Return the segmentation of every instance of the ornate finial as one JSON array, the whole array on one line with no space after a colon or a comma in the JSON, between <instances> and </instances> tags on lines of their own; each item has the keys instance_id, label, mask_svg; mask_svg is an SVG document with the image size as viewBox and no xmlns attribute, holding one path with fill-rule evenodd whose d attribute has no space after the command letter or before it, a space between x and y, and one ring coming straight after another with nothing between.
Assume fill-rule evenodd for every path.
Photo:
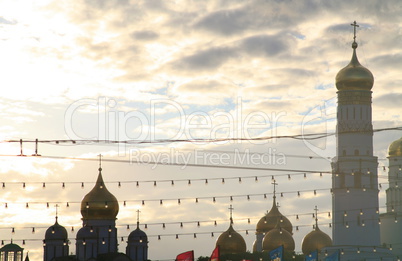
<instances>
[{"instance_id":1,"label":"ornate finial","mask_svg":"<svg viewBox=\"0 0 402 261\"><path fill-rule=\"evenodd\" d=\"M99 171L102 171L101 162L102 164L102 154L97 155L99 156Z\"/></svg>"},{"instance_id":2,"label":"ornate finial","mask_svg":"<svg viewBox=\"0 0 402 261\"><path fill-rule=\"evenodd\" d=\"M316 222L315 227L317 230L318 226L318 209L316 205L314 211L315 209L315 224Z\"/></svg>"},{"instance_id":3,"label":"ornate finial","mask_svg":"<svg viewBox=\"0 0 402 261\"><path fill-rule=\"evenodd\" d=\"M233 208L231 204L229 208L228 208L230 211L230 224L232 225L233 224L233 220L232 216L234 208Z\"/></svg>"},{"instance_id":4,"label":"ornate finial","mask_svg":"<svg viewBox=\"0 0 402 261\"><path fill-rule=\"evenodd\" d=\"M139 209L135 212L137 212L137 229L139 226L139 222L140 210Z\"/></svg>"},{"instance_id":5,"label":"ornate finial","mask_svg":"<svg viewBox=\"0 0 402 261\"><path fill-rule=\"evenodd\" d=\"M353 39L354 39L352 44L352 48L355 49L356 49L358 45L357 46L356 37L356 27L360 27L359 26L356 22L355 20L352 24L349 24L354 27L354 35Z\"/></svg>"},{"instance_id":6,"label":"ornate finial","mask_svg":"<svg viewBox=\"0 0 402 261\"><path fill-rule=\"evenodd\" d=\"M276 197L276 185L277 187L278 183L276 183L276 180L272 180L274 181L270 184L273 184L274 188L273 195L274 200Z\"/></svg>"}]
</instances>

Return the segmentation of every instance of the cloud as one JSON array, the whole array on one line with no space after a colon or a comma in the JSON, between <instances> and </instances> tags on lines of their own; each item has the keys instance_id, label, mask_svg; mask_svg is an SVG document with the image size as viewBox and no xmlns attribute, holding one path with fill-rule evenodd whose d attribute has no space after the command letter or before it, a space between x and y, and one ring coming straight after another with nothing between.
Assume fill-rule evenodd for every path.
<instances>
[{"instance_id":1,"label":"cloud","mask_svg":"<svg viewBox=\"0 0 402 261\"><path fill-rule=\"evenodd\" d=\"M8 20L3 17L0 17L0 24L13 25L17 24L17 22L12 20Z\"/></svg>"},{"instance_id":2,"label":"cloud","mask_svg":"<svg viewBox=\"0 0 402 261\"><path fill-rule=\"evenodd\" d=\"M244 49L247 53L253 56L266 56L270 57L278 55L284 52L288 51L289 47L288 43L279 35L257 35L249 37L242 40L241 41L240 47Z\"/></svg>"},{"instance_id":3,"label":"cloud","mask_svg":"<svg viewBox=\"0 0 402 261\"><path fill-rule=\"evenodd\" d=\"M204 29L209 31L215 33L223 35L232 35L244 31L252 20L251 21L248 17L249 14L243 9L236 9L232 10L222 10L213 12L208 14L195 23L194 26L197 29Z\"/></svg>"},{"instance_id":4,"label":"cloud","mask_svg":"<svg viewBox=\"0 0 402 261\"><path fill-rule=\"evenodd\" d=\"M149 41L155 40L160 37L159 36L156 32L148 30L144 30L140 31L137 31L132 33L132 37L136 40Z\"/></svg>"},{"instance_id":5,"label":"cloud","mask_svg":"<svg viewBox=\"0 0 402 261\"><path fill-rule=\"evenodd\" d=\"M218 68L230 59L236 57L236 53L233 49L226 47L214 47L205 49L196 53L189 55L183 57L172 63L171 65L175 70L192 71L198 71L200 72L213 70Z\"/></svg>"},{"instance_id":6,"label":"cloud","mask_svg":"<svg viewBox=\"0 0 402 261\"><path fill-rule=\"evenodd\" d=\"M378 106L385 108L398 110L399 107L400 109L402 98L402 93L390 93L378 97L374 99L373 103L375 103L377 107Z\"/></svg>"}]
</instances>

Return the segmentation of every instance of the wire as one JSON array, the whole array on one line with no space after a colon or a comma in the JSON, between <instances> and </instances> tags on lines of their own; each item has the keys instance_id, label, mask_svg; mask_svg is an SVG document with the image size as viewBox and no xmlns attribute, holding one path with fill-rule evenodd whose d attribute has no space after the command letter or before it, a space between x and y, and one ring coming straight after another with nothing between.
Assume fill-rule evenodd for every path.
<instances>
[{"instance_id":1,"label":"wire","mask_svg":"<svg viewBox=\"0 0 402 261\"><path fill-rule=\"evenodd\" d=\"M232 138L210 139L173 139L175 140L167 139L158 139L153 141L137 140L99 140L89 139L75 140L63 139L41 140L36 139L32 140L31 139L25 140L20 139L16 140L5 140L0 142L1 143L21 143L25 142L30 143L53 143L59 145L63 143L69 143L78 145L87 144L153 144L176 143L198 142L207 143L215 142L234 141L256 141L288 138L300 140L313 140L335 135L337 133L330 133L324 132L322 133L312 133L292 135L266 136L254 138ZM375 129L372 131L373 133L385 131L398 130L398 131L402 130L402 126L400 127L396 127ZM349 132L341 132L344 133L366 133L366 131L351 131Z\"/></svg>"}]
</instances>

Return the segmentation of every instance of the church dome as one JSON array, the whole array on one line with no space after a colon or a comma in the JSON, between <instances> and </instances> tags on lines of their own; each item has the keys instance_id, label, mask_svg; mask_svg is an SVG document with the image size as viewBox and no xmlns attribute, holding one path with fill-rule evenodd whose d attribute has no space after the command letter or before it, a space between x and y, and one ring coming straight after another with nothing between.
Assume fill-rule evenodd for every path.
<instances>
[{"instance_id":1,"label":"church dome","mask_svg":"<svg viewBox=\"0 0 402 261\"><path fill-rule=\"evenodd\" d=\"M336 86L339 91L348 90L361 90L370 91L374 83L374 78L372 73L366 68L359 63L356 53L357 43L353 42L352 46L353 52L352 58L350 62L347 66L340 70L336 76Z\"/></svg>"},{"instance_id":2,"label":"church dome","mask_svg":"<svg viewBox=\"0 0 402 261\"><path fill-rule=\"evenodd\" d=\"M137 226L137 228L129 234L128 239L128 243L143 243L141 242L147 243L148 240L147 237L146 233L143 231Z\"/></svg>"},{"instance_id":3,"label":"church dome","mask_svg":"<svg viewBox=\"0 0 402 261\"><path fill-rule=\"evenodd\" d=\"M238 233L233 229L232 224L231 224L227 231L223 232L218 238L215 245L220 247L220 253L223 254L233 254L242 253L246 252L246 244L244 238Z\"/></svg>"},{"instance_id":4,"label":"church dome","mask_svg":"<svg viewBox=\"0 0 402 261\"><path fill-rule=\"evenodd\" d=\"M85 226L78 230L76 238L78 239L76 240L83 239L96 239L97 237L96 233L94 232L93 228L86 226Z\"/></svg>"},{"instance_id":5,"label":"church dome","mask_svg":"<svg viewBox=\"0 0 402 261\"><path fill-rule=\"evenodd\" d=\"M279 222L281 223L280 226L287 231L292 234L293 228L292 224L291 223L288 218L287 218L281 214L276 204L276 198L274 197L273 201L273 205L271 209L266 215L261 218L257 224L256 229L256 231L262 233L266 233L275 228L276 224Z\"/></svg>"},{"instance_id":6,"label":"church dome","mask_svg":"<svg viewBox=\"0 0 402 261\"><path fill-rule=\"evenodd\" d=\"M398 157L402 156L402 138L399 139L391 143L388 150L389 157Z\"/></svg>"},{"instance_id":7,"label":"church dome","mask_svg":"<svg viewBox=\"0 0 402 261\"><path fill-rule=\"evenodd\" d=\"M307 255L316 250L320 251L322 248L332 246L332 241L330 237L325 233L321 231L317 225L316 225L314 230L309 233L303 238L302 243L302 251L304 255Z\"/></svg>"},{"instance_id":8,"label":"church dome","mask_svg":"<svg viewBox=\"0 0 402 261\"><path fill-rule=\"evenodd\" d=\"M116 219L116 217L119 211L119 206L118 202L116 198L113 194L108 191L103 181L101 172L102 168L99 168L99 174L95 185L91 191L85 196L81 202L81 213L84 220L92 220L97 219L112 220Z\"/></svg>"},{"instance_id":9,"label":"church dome","mask_svg":"<svg viewBox=\"0 0 402 261\"><path fill-rule=\"evenodd\" d=\"M265 234L263 241L263 245L262 247L264 252L268 252L281 246L283 246L286 251L294 251L295 247L295 243L291 233L286 230L281 228L281 227L278 222L276 227Z\"/></svg>"},{"instance_id":10,"label":"church dome","mask_svg":"<svg viewBox=\"0 0 402 261\"><path fill-rule=\"evenodd\" d=\"M55 224L49 227L46 231L45 236L45 240L67 240L68 237L67 230L62 226L58 223L57 216L56 219Z\"/></svg>"}]
</instances>

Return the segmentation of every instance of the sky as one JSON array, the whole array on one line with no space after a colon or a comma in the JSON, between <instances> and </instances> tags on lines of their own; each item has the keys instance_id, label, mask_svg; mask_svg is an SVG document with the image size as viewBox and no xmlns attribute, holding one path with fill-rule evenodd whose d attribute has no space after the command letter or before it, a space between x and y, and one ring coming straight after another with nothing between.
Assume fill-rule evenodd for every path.
<instances>
[{"instance_id":1,"label":"sky","mask_svg":"<svg viewBox=\"0 0 402 261\"><path fill-rule=\"evenodd\" d=\"M42 243L46 229L54 223L57 203L59 222L69 230L70 252L74 252L76 232L82 224L80 212L80 201L93 186L98 173L99 162L97 155L102 154L103 177L107 187L119 200L120 208L117 221L118 235L125 240L135 225L139 208L141 228L149 235L149 258L153 260L174 259L179 253L194 249L196 256L209 256L214 248L216 238L229 227L229 206L233 205L234 228L245 238L248 250L252 251L256 222L271 208L273 192L272 178L276 180L280 210L300 231L294 231L297 252L301 251L301 239L312 230L314 206L319 207L319 227L330 235L331 188L330 159L336 155L334 135L314 140L285 138L255 140L256 138L325 133L335 133L336 98L335 77L338 71L348 64L352 54L353 28L350 24L357 20L357 54L360 62L372 72L375 78L373 90L373 127L379 129L402 126L400 111L402 76L402 4L399 0L379 1L259 0L171 1L153 0L45 1L0 0L0 120L0 182L4 183L0 196L0 204L9 206L0 212L0 239L22 245L33 260L41 260L43 253ZM386 183L387 149L391 142L402 137L398 130L374 133L374 154L379 157L380 206L384 208ZM39 139L36 157L28 156L35 153L34 139ZM125 141L130 143L97 142L98 140ZM125 242L120 242L119 251L125 252ZM203 167L198 165L218 165L222 167Z\"/></svg>"}]
</instances>

